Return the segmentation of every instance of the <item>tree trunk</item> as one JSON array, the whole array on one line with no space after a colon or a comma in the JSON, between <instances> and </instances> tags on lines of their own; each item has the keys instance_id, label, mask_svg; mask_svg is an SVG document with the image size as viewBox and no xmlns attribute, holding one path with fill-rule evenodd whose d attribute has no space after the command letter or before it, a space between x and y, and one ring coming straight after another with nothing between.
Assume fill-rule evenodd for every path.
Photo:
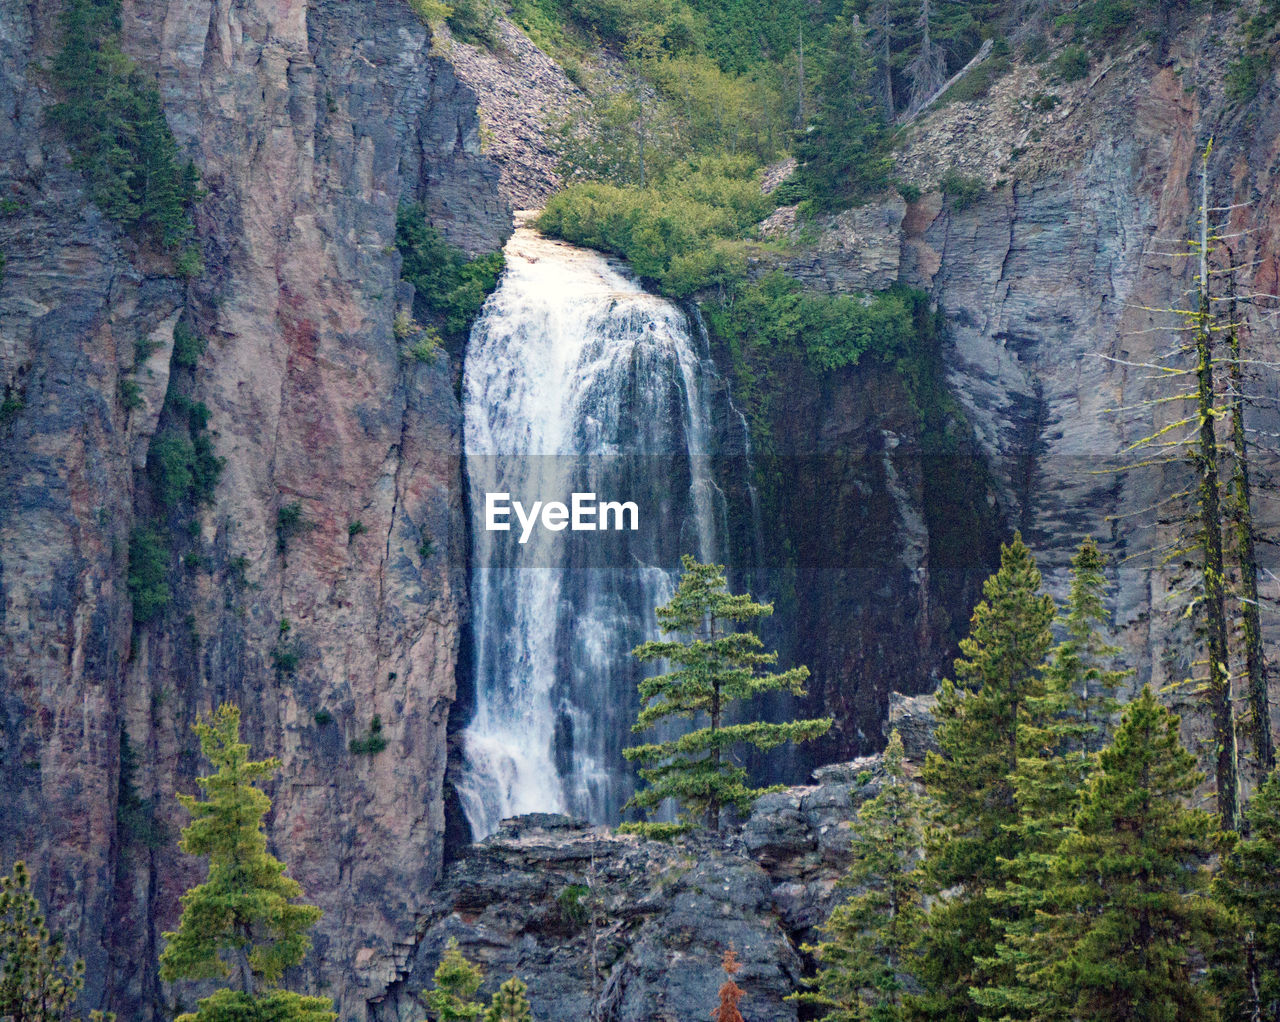
<instances>
[{"instance_id":1,"label":"tree trunk","mask_svg":"<svg viewBox=\"0 0 1280 1022\"><path fill-rule=\"evenodd\" d=\"M1199 420L1199 447L1197 455L1201 520L1202 570L1207 637L1208 669L1208 696L1212 713L1216 751L1217 805L1223 829L1238 830L1239 809L1234 720L1231 703L1231 683L1228 660L1222 539L1222 522L1216 442L1212 337L1208 269L1208 218L1207 169L1208 153L1206 149L1201 176L1200 266L1199 303L1195 334L1197 365L1197 401Z\"/></svg>"},{"instance_id":2,"label":"tree trunk","mask_svg":"<svg viewBox=\"0 0 1280 1022\"><path fill-rule=\"evenodd\" d=\"M1271 734L1266 662L1262 644L1257 564L1254 535L1247 443L1244 421L1243 372L1241 362L1241 344L1236 318L1237 313L1234 274L1232 266L1228 312L1229 377L1233 394L1231 423L1233 453L1235 462L1232 483L1235 544L1241 579L1241 611L1247 680L1255 748L1261 771L1267 774L1275 765L1274 741Z\"/></svg>"}]
</instances>

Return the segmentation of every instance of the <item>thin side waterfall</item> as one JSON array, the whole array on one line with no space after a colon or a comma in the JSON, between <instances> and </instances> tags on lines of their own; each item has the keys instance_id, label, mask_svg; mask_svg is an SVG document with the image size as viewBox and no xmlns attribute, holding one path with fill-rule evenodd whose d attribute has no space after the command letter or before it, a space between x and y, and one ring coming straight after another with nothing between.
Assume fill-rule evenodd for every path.
<instances>
[{"instance_id":1,"label":"thin side waterfall","mask_svg":"<svg viewBox=\"0 0 1280 1022\"><path fill-rule=\"evenodd\" d=\"M707 560L722 556L724 501L710 474L713 435L704 341L679 307L645 292L620 264L521 228L506 246L507 269L472 331L463 374L464 445L472 520L471 574L475 712L463 735L463 766L455 786L476 840L493 832L502 818L532 811L571 812L595 822L616 822L634 786L621 750L630 743L641 670L628 651L657 632L654 608L672 595L682 552ZM636 531L549 531L536 524L521 544L521 523L512 515L510 532L487 530L486 495L500 492L529 509L538 501L569 503L573 492L595 494L598 501L635 502L639 511Z\"/></svg>"}]
</instances>

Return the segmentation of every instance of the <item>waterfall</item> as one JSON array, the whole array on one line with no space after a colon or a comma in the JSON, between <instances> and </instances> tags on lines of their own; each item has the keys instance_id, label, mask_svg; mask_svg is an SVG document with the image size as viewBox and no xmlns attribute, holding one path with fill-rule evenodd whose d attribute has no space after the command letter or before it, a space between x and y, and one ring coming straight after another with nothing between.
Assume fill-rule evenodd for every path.
<instances>
[{"instance_id":1,"label":"waterfall","mask_svg":"<svg viewBox=\"0 0 1280 1022\"><path fill-rule=\"evenodd\" d=\"M621 264L520 228L506 247L506 271L471 332L463 374L463 439L472 521L471 581L475 712L463 735L463 765L455 787L476 839L493 832L503 817L534 811L572 812L595 822L616 822L633 788L631 772L620 752L630 742L641 669L628 654L635 645L658 634L654 609L672 595L682 552L708 562L722 553L724 501L711 476L712 427L705 342L677 306L645 292ZM486 530L486 493L509 493L511 502L568 501L575 491L638 504L637 531L591 532L532 530L523 544L518 521L508 533Z\"/></svg>"}]
</instances>

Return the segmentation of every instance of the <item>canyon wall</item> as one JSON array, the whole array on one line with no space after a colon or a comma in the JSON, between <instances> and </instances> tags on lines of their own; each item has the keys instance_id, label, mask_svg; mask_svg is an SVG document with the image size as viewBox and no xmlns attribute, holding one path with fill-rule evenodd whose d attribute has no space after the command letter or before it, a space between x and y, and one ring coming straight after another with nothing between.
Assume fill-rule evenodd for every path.
<instances>
[{"instance_id":1,"label":"canyon wall","mask_svg":"<svg viewBox=\"0 0 1280 1022\"><path fill-rule=\"evenodd\" d=\"M31 858L52 921L88 961L85 1001L143 1020L161 993L153 972L160 931L176 922L178 895L200 874L172 841L183 820L172 797L201 769L190 722L223 699L240 703L251 747L283 758L269 829L272 846L325 913L307 971L324 975L347 1018L388 978L387 965L439 870L446 727L466 606L458 411L448 359L429 364L403 357L391 323L407 302L393 239L397 203L420 200L449 239L472 252L496 249L511 229L496 170L481 153L475 97L431 51L428 33L404 4L227 3L219 0L125 5L122 39L141 67L156 74L170 128L203 173L197 232L207 272L186 283L163 256L125 238L89 204L60 137L44 120L51 88L35 67L59 45L57 5L5 2L0 11L0 191L6 199L0 313L0 381L9 400L0 430L0 585L5 615L0 655L0 722L4 731L0 861ZM206 405L216 451L226 462L211 505L188 517L156 505L145 482L150 439L174 412L164 399L168 389ZM172 535L171 604L157 621L134 626L126 583L131 529L145 521ZM209 342L195 369L170 368L174 326L181 315ZM380 756L349 754L348 741L365 733L377 713L390 751ZM296 503L300 515L290 537L280 534L278 512ZM137 765L121 787L122 735ZM117 800L143 824L117 827Z\"/></svg>"}]
</instances>

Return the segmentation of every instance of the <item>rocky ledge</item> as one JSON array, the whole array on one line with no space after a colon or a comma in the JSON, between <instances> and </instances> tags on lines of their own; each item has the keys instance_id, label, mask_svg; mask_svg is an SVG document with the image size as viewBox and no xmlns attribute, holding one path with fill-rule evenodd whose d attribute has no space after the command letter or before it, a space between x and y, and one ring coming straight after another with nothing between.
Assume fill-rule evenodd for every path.
<instances>
[{"instance_id":1,"label":"rocky ledge","mask_svg":"<svg viewBox=\"0 0 1280 1022\"><path fill-rule=\"evenodd\" d=\"M784 998L798 987L805 966L800 946L847 892L836 886L850 859L850 824L862 802L878 793L884 773L878 756L819 769L812 784L763 795L748 819L718 835L697 835L675 845L619 834L559 814L533 814L504 821L497 833L468 848L448 867L404 961L402 977L369 1012L379 1022L414 1022L422 1016L422 995L450 938L485 971L484 998L511 974L526 979L536 1019L605 1022L679 1022L709 1016L724 977L719 965L723 950L733 946L744 964L736 980L748 992L744 1007L753 1022L795 1022L797 1008Z\"/></svg>"}]
</instances>

